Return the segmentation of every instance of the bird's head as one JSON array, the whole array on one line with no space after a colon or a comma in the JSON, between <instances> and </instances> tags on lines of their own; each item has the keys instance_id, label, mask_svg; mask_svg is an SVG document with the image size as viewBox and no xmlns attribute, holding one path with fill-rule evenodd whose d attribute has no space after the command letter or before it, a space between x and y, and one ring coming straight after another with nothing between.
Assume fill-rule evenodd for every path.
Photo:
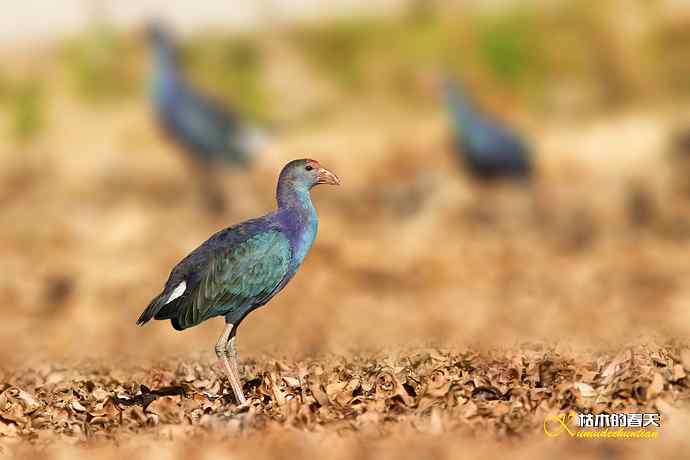
<instances>
[{"instance_id":1,"label":"bird's head","mask_svg":"<svg viewBox=\"0 0 690 460\"><path fill-rule=\"evenodd\" d=\"M443 94L448 102L455 103L462 103L464 104L469 103L469 99L466 93L464 85L460 78L453 77L450 73L443 76L440 84Z\"/></svg>"},{"instance_id":2,"label":"bird's head","mask_svg":"<svg viewBox=\"0 0 690 460\"><path fill-rule=\"evenodd\" d=\"M145 35L147 40L150 44L167 43L171 41L170 36L164 25L160 21L154 20L146 25L145 31Z\"/></svg>"},{"instance_id":3,"label":"bird's head","mask_svg":"<svg viewBox=\"0 0 690 460\"><path fill-rule=\"evenodd\" d=\"M154 66L161 66L169 72L175 70L179 60L178 51L172 35L162 22L158 21L153 21L147 24L145 31L146 41L152 53Z\"/></svg>"},{"instance_id":4,"label":"bird's head","mask_svg":"<svg viewBox=\"0 0 690 460\"><path fill-rule=\"evenodd\" d=\"M176 57L175 45L173 37L169 31L161 21L152 21L146 25L145 32L146 41L150 47L159 51L160 52L164 52L172 58Z\"/></svg>"},{"instance_id":5,"label":"bird's head","mask_svg":"<svg viewBox=\"0 0 690 460\"><path fill-rule=\"evenodd\" d=\"M294 186L302 188L309 189L316 185L323 184L336 185L340 185L340 180L334 173L322 167L318 161L309 159L300 159L289 162L283 169L280 174L279 183L290 183Z\"/></svg>"}]
</instances>

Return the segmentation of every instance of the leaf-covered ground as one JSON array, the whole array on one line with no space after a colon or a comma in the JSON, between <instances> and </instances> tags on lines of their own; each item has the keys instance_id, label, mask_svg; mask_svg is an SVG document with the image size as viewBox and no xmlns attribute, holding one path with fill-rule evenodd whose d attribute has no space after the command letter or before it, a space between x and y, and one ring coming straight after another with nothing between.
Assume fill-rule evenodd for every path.
<instances>
[{"instance_id":1,"label":"leaf-covered ground","mask_svg":"<svg viewBox=\"0 0 690 460\"><path fill-rule=\"evenodd\" d=\"M0 402L0 446L4 452L43 455L70 452L106 452L119 446L133 448L147 442L163 451L207 443L232 445L234 454L250 453L259 443L269 457L272 442L296 442L299 437L317 452L320 445L328 456L357 456L357 452L332 452L326 446L331 442L375 443L380 447L401 436L430 447L454 434L474 445L482 440L502 445L527 445L543 439L545 450L561 443L609 445L603 441L554 439L548 441L543 432L544 417L571 410L601 412L662 412L660 438L653 440L616 440L616 449L630 449L632 444L656 443L658 447L681 439L679 433L687 433L690 360L690 347L674 342L661 346L648 342L599 353L576 351L567 346L525 345L511 349L482 351L427 348L394 353L382 352L308 358L295 360L264 358L246 360L242 367L249 406L238 407L225 380L207 356L167 361L140 367L83 362L2 371ZM405 445L396 443L383 450L389 454Z\"/></svg>"}]
</instances>

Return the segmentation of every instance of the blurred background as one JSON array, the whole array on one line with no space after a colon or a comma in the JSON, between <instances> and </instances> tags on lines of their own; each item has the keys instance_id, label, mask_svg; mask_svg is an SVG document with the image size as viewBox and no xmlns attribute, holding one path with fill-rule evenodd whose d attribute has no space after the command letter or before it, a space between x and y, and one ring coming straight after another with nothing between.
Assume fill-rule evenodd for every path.
<instances>
[{"instance_id":1,"label":"blurred background","mask_svg":"<svg viewBox=\"0 0 690 460\"><path fill-rule=\"evenodd\" d=\"M162 286L172 266L216 230L272 210L277 172L291 158L313 157L340 176L343 186L313 190L321 224L316 244L296 278L270 305L249 316L239 331L241 356L280 349L302 352L430 343L493 345L525 339L615 343L649 333L682 338L690 333L690 3L679 0L486 1L342 0L327 3L308 0L242 2L200 1L67 1L47 12L42 1L27 0L3 7L0 23L0 297L3 301L0 358L83 356L171 355L210 350L223 326L220 318L179 334L165 321L137 328L134 320ZM206 161L172 129L161 129L168 106L160 98L160 51L145 28L154 19L166 30L177 55L174 63L188 86L216 103L243 134L249 126L260 127L266 138L242 163ZM471 155L497 145L501 153L483 170ZM517 156L524 163L517 176L507 164ZM208 192L221 197L222 206L209 206Z\"/></svg>"}]
</instances>

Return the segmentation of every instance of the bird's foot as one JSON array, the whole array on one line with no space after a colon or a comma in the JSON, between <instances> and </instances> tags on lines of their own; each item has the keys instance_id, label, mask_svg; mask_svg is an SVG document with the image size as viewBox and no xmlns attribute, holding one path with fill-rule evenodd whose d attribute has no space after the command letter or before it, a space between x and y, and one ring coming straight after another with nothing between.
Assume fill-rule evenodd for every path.
<instances>
[{"instance_id":1,"label":"bird's foot","mask_svg":"<svg viewBox=\"0 0 690 460\"><path fill-rule=\"evenodd\" d=\"M215 366L226 376L232 390L235 402L239 406L248 406L249 404L246 398L244 397L239 376L237 372L226 359L220 359Z\"/></svg>"},{"instance_id":2,"label":"bird's foot","mask_svg":"<svg viewBox=\"0 0 690 460\"><path fill-rule=\"evenodd\" d=\"M248 412L251 406L251 403L247 400L245 400L244 403L238 403L235 407L235 409L234 409L236 413L243 413Z\"/></svg>"}]
</instances>

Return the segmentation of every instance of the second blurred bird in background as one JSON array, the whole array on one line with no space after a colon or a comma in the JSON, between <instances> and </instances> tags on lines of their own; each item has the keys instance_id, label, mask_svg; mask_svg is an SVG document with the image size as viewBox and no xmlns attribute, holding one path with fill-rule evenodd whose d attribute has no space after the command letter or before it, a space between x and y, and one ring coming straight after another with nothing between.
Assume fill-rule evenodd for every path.
<instances>
[{"instance_id":1,"label":"second blurred bird in background","mask_svg":"<svg viewBox=\"0 0 690 460\"><path fill-rule=\"evenodd\" d=\"M191 171L196 175L207 209L214 213L223 213L227 207L226 198L220 180L219 169L224 167L246 169L268 144L268 135L266 131L225 105L207 95L186 78L177 46L171 33L159 21L148 25L147 35L151 56L152 75L151 84L151 96L159 122L165 133L190 159Z\"/></svg>"},{"instance_id":2,"label":"second blurred bird in background","mask_svg":"<svg viewBox=\"0 0 690 460\"><path fill-rule=\"evenodd\" d=\"M520 135L504 123L483 113L471 99L464 84L456 78L447 77L445 84L445 96L450 116L454 139L455 153L461 159L471 175L479 180L486 181L505 179L516 179L529 180L533 173L532 154L527 145Z\"/></svg>"}]
</instances>

